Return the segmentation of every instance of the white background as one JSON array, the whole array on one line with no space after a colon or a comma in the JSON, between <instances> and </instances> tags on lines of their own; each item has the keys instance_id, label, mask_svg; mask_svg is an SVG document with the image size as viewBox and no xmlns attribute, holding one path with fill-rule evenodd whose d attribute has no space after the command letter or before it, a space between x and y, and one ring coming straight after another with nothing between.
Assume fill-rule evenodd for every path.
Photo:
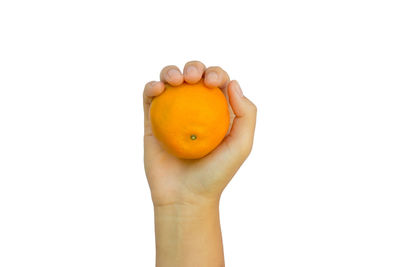
<instances>
[{"instance_id":1,"label":"white background","mask_svg":"<svg viewBox=\"0 0 400 267\"><path fill-rule=\"evenodd\" d=\"M221 205L221 217L226 263L230 267L257 266L364 266L400 266L400 13L398 1L292 1L6 1L0 1L0 267L21 266L154 266L154 241L152 204L142 162L142 92L145 82L157 79L162 67L173 63L181 67L189 60L202 60L207 66L219 65L240 82L245 95L258 106L258 119L253 152L224 193Z\"/></svg>"}]
</instances>

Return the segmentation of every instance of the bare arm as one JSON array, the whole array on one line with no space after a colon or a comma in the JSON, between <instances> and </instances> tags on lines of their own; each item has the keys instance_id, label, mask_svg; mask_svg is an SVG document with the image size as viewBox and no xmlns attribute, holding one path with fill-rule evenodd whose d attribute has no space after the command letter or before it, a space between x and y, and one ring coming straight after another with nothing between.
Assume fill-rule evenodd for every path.
<instances>
[{"instance_id":1,"label":"bare arm","mask_svg":"<svg viewBox=\"0 0 400 267\"><path fill-rule=\"evenodd\" d=\"M224 261L222 239L220 227L219 216L218 203L206 203L208 204L194 206L184 205L174 205L154 208L155 216L156 250L157 250L156 259L156 267L189 266L194 267L199 266L216 267L220 267L224 266Z\"/></svg>"}]
</instances>

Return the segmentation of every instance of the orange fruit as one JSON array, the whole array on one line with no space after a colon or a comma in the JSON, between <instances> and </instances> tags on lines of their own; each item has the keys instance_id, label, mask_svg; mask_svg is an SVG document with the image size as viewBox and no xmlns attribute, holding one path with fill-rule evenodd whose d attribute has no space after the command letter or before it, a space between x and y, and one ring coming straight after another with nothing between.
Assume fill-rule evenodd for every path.
<instances>
[{"instance_id":1,"label":"orange fruit","mask_svg":"<svg viewBox=\"0 0 400 267\"><path fill-rule=\"evenodd\" d=\"M218 88L210 88L205 86L203 80L195 84L184 83L178 86L165 85L165 91L161 94L153 99L150 108L150 117L153 134L167 151L179 158L190 159L197 159L205 156L218 146L225 136L229 128L230 118L227 100L222 91Z\"/></svg>"}]
</instances>

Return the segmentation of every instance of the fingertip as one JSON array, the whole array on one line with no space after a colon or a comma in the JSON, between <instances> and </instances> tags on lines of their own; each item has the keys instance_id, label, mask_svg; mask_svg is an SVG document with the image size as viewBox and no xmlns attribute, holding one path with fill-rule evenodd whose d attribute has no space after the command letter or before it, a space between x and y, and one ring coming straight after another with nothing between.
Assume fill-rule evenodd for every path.
<instances>
[{"instance_id":1,"label":"fingertip","mask_svg":"<svg viewBox=\"0 0 400 267\"><path fill-rule=\"evenodd\" d=\"M239 93L238 94L238 89L237 89L239 85L237 81L235 79L228 84L228 91L229 101L233 111L237 117L239 114L240 116L239 103L241 97Z\"/></svg>"},{"instance_id":2,"label":"fingertip","mask_svg":"<svg viewBox=\"0 0 400 267\"><path fill-rule=\"evenodd\" d=\"M183 76L181 72L179 70L175 69L169 69L166 75L166 81L170 84L174 86L175 86L179 85L183 83Z\"/></svg>"},{"instance_id":3,"label":"fingertip","mask_svg":"<svg viewBox=\"0 0 400 267\"><path fill-rule=\"evenodd\" d=\"M226 71L224 71L221 67L215 66L213 66L208 68L205 72L204 79L206 86L213 87L218 87L222 89L226 87L229 82L230 79Z\"/></svg>"},{"instance_id":4,"label":"fingertip","mask_svg":"<svg viewBox=\"0 0 400 267\"><path fill-rule=\"evenodd\" d=\"M159 81L158 82L157 80L153 86L153 91L155 96L159 95L160 94L164 91L165 87L164 83Z\"/></svg>"},{"instance_id":5,"label":"fingertip","mask_svg":"<svg viewBox=\"0 0 400 267\"><path fill-rule=\"evenodd\" d=\"M196 83L200 81L203 75L205 69L205 65L199 61L190 61L185 64L183 72L184 80L188 83L192 84Z\"/></svg>"},{"instance_id":6,"label":"fingertip","mask_svg":"<svg viewBox=\"0 0 400 267\"><path fill-rule=\"evenodd\" d=\"M182 84L184 80L183 76L181 72L178 67L174 66L175 65L171 65L163 68L160 74L160 80L163 82L165 82L173 86L176 86Z\"/></svg>"},{"instance_id":7,"label":"fingertip","mask_svg":"<svg viewBox=\"0 0 400 267\"><path fill-rule=\"evenodd\" d=\"M244 96L241 88L239 84L236 80L234 80L229 83L228 88L229 99L232 109L236 116L241 117L249 115L255 115L257 111L257 108L255 104L245 96Z\"/></svg>"},{"instance_id":8,"label":"fingertip","mask_svg":"<svg viewBox=\"0 0 400 267\"><path fill-rule=\"evenodd\" d=\"M230 83L232 88L237 96L241 97L245 96L243 94L243 92L240 85L237 80L234 80Z\"/></svg>"},{"instance_id":9,"label":"fingertip","mask_svg":"<svg viewBox=\"0 0 400 267\"><path fill-rule=\"evenodd\" d=\"M160 95L164 90L165 86L163 82L157 81L152 81L148 83L147 83L145 88L144 93L147 97L152 97Z\"/></svg>"},{"instance_id":10,"label":"fingertip","mask_svg":"<svg viewBox=\"0 0 400 267\"><path fill-rule=\"evenodd\" d=\"M205 74L204 82L206 86L211 87L217 87L219 83L219 77L217 72L213 71L210 71Z\"/></svg>"}]
</instances>

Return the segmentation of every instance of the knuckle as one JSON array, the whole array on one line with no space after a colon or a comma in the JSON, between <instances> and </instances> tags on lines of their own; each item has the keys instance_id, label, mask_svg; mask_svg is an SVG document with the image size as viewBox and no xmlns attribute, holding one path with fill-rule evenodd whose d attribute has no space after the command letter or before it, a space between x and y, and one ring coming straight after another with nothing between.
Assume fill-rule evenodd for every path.
<instances>
[{"instance_id":1,"label":"knuckle","mask_svg":"<svg viewBox=\"0 0 400 267\"><path fill-rule=\"evenodd\" d=\"M161 75L162 77L166 75L168 70L173 68L177 68L176 66L172 65L168 65L163 68L162 69L160 73L160 77Z\"/></svg>"},{"instance_id":2,"label":"knuckle","mask_svg":"<svg viewBox=\"0 0 400 267\"><path fill-rule=\"evenodd\" d=\"M189 61L184 65L190 65L201 66L201 67L205 65L201 62L196 60L191 60L193 61Z\"/></svg>"},{"instance_id":3,"label":"knuckle","mask_svg":"<svg viewBox=\"0 0 400 267\"><path fill-rule=\"evenodd\" d=\"M170 65L166 66L162 68L160 73L162 74L166 72L168 69L169 67L170 69Z\"/></svg>"},{"instance_id":4,"label":"knuckle","mask_svg":"<svg viewBox=\"0 0 400 267\"><path fill-rule=\"evenodd\" d=\"M173 65L169 65L165 66L162 70L164 70L164 71L169 69L172 68L177 67Z\"/></svg>"},{"instance_id":5,"label":"knuckle","mask_svg":"<svg viewBox=\"0 0 400 267\"><path fill-rule=\"evenodd\" d=\"M225 70L218 66L211 66L206 70L206 74L212 71L217 73L219 81L222 85L226 86L228 81L230 80L230 78L228 74Z\"/></svg>"},{"instance_id":6,"label":"knuckle","mask_svg":"<svg viewBox=\"0 0 400 267\"><path fill-rule=\"evenodd\" d=\"M229 75L224 69L223 71L224 75L227 81L231 80L230 79Z\"/></svg>"},{"instance_id":7,"label":"knuckle","mask_svg":"<svg viewBox=\"0 0 400 267\"><path fill-rule=\"evenodd\" d=\"M195 62L189 62L185 64L184 69L184 73L186 73L189 67L193 67L198 71L196 72L201 72L201 74L204 70L203 68L199 63Z\"/></svg>"},{"instance_id":8,"label":"knuckle","mask_svg":"<svg viewBox=\"0 0 400 267\"><path fill-rule=\"evenodd\" d=\"M258 110L257 107L257 106L253 104L253 110L256 115Z\"/></svg>"},{"instance_id":9,"label":"knuckle","mask_svg":"<svg viewBox=\"0 0 400 267\"><path fill-rule=\"evenodd\" d=\"M257 106L250 100L248 100L250 104L250 109L254 115L255 114L257 113Z\"/></svg>"},{"instance_id":10,"label":"knuckle","mask_svg":"<svg viewBox=\"0 0 400 267\"><path fill-rule=\"evenodd\" d=\"M219 72L217 73L223 72L222 68L218 66L210 66L207 70L207 72L214 71Z\"/></svg>"},{"instance_id":11,"label":"knuckle","mask_svg":"<svg viewBox=\"0 0 400 267\"><path fill-rule=\"evenodd\" d=\"M157 83L157 81L153 81L155 80L151 81L150 81L146 83L145 87L149 87Z\"/></svg>"},{"instance_id":12,"label":"knuckle","mask_svg":"<svg viewBox=\"0 0 400 267\"><path fill-rule=\"evenodd\" d=\"M144 88L143 93L145 95L147 90L156 82L154 81L150 81L146 83Z\"/></svg>"}]
</instances>

